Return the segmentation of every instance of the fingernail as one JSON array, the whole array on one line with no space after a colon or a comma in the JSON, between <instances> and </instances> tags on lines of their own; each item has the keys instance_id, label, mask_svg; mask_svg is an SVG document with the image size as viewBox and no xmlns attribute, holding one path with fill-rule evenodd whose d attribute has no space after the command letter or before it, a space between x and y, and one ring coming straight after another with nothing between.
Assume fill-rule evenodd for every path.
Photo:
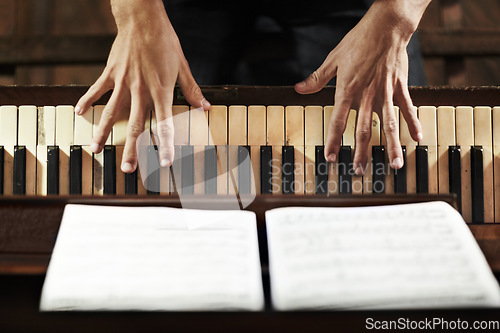
<instances>
[{"instance_id":1,"label":"fingernail","mask_svg":"<svg viewBox=\"0 0 500 333\"><path fill-rule=\"evenodd\" d=\"M298 88L304 88L306 86L306 82L304 81L302 81L296 84L297 89Z\"/></svg>"},{"instance_id":2,"label":"fingernail","mask_svg":"<svg viewBox=\"0 0 500 333\"><path fill-rule=\"evenodd\" d=\"M162 159L160 164L162 168L163 167L167 167L170 166L171 163L169 159Z\"/></svg>"},{"instance_id":3,"label":"fingernail","mask_svg":"<svg viewBox=\"0 0 500 333\"><path fill-rule=\"evenodd\" d=\"M392 167L395 169L399 169L403 166L403 162L402 162L401 158L397 157L393 159L392 163Z\"/></svg>"},{"instance_id":4,"label":"fingernail","mask_svg":"<svg viewBox=\"0 0 500 333\"><path fill-rule=\"evenodd\" d=\"M204 97L201 103L204 109L205 110L206 110L210 109L211 105Z\"/></svg>"},{"instance_id":5,"label":"fingernail","mask_svg":"<svg viewBox=\"0 0 500 333\"><path fill-rule=\"evenodd\" d=\"M95 153L97 153L99 150L99 144L95 143L92 143L90 147L92 152Z\"/></svg>"},{"instance_id":6,"label":"fingernail","mask_svg":"<svg viewBox=\"0 0 500 333\"><path fill-rule=\"evenodd\" d=\"M327 161L331 163L334 163L336 160L336 154L332 153L330 153L327 157Z\"/></svg>"},{"instance_id":7,"label":"fingernail","mask_svg":"<svg viewBox=\"0 0 500 333\"><path fill-rule=\"evenodd\" d=\"M363 176L365 172L365 170L362 164L360 162L357 167L355 169L355 174L358 176Z\"/></svg>"},{"instance_id":8,"label":"fingernail","mask_svg":"<svg viewBox=\"0 0 500 333\"><path fill-rule=\"evenodd\" d=\"M422 133L418 133L417 136L417 140L420 141L423 139L423 134Z\"/></svg>"},{"instance_id":9,"label":"fingernail","mask_svg":"<svg viewBox=\"0 0 500 333\"><path fill-rule=\"evenodd\" d=\"M133 172L133 168L132 164L128 163L124 163L122 166L122 171L126 173L130 173Z\"/></svg>"},{"instance_id":10,"label":"fingernail","mask_svg":"<svg viewBox=\"0 0 500 333\"><path fill-rule=\"evenodd\" d=\"M79 105L77 105L74 110L75 113L79 115L79 113L80 115L82 110L81 107Z\"/></svg>"}]
</instances>

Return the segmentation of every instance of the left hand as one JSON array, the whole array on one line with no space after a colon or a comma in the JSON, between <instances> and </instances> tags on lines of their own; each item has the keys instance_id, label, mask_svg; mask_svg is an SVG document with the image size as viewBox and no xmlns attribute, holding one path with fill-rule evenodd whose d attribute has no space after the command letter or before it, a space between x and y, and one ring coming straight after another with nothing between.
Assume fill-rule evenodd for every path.
<instances>
[{"instance_id":1,"label":"left hand","mask_svg":"<svg viewBox=\"0 0 500 333\"><path fill-rule=\"evenodd\" d=\"M150 110L154 107L156 119L156 130L159 140L159 160L162 167L170 166L174 158L174 124L172 114L172 107L175 83L178 83L187 100L191 105L208 110L211 104L204 98L200 89L192 75L187 61L184 56L180 43L165 11L161 0L110 0L118 31L117 35L112 47L105 70L96 82L78 102L75 111L79 116L84 113L107 91L113 88L113 92L104 110L98 126L95 131L91 147L93 153L101 152L114 124L120 113L130 108L130 114L127 129L127 134L121 166L122 171L128 173L133 172L138 165L137 139L144 130L146 119Z\"/></svg>"}]
</instances>

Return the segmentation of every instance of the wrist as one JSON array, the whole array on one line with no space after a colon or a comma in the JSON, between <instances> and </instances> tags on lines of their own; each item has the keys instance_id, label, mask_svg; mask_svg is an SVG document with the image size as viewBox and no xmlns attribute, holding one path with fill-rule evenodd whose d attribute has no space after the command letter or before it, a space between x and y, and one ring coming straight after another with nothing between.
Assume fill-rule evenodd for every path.
<instances>
[{"instance_id":1,"label":"wrist","mask_svg":"<svg viewBox=\"0 0 500 333\"><path fill-rule=\"evenodd\" d=\"M111 8L117 27L118 32L126 30L131 30L154 26L155 23L164 23L165 20L168 20L163 4L162 0L111 0Z\"/></svg>"},{"instance_id":2,"label":"wrist","mask_svg":"<svg viewBox=\"0 0 500 333\"><path fill-rule=\"evenodd\" d=\"M381 24L387 29L396 33L404 40L409 40L416 30L424 12L431 0L376 0L368 11L367 15L371 15L375 19L380 20Z\"/></svg>"}]
</instances>

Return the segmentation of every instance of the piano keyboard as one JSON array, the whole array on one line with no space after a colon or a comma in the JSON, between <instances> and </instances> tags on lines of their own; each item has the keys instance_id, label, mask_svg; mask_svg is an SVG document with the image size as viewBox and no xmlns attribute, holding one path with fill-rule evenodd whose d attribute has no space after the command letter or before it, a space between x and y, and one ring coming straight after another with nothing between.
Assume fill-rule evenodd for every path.
<instances>
[{"instance_id":1,"label":"piano keyboard","mask_svg":"<svg viewBox=\"0 0 500 333\"><path fill-rule=\"evenodd\" d=\"M412 141L403 117L395 110L400 122L400 138L404 151L405 167L396 171L390 169L385 150L386 140L377 115L373 116L371 145L368 168L362 177L355 175L352 169L354 145L356 110L350 113L337 163L329 164L324 160L324 143L333 106L311 106L214 105L210 111L191 110L186 106L174 105L174 115L185 115L176 119L176 158L171 168L159 168L157 148L152 138L139 154L145 167L131 174L124 174L120 168L126 134L126 115L115 124L104 149L100 154L91 154L90 147L93 131L98 123L104 106L96 105L83 116L75 116L73 106L65 105L40 107L29 105L14 106L4 105L0 107L0 194L5 195L170 195L175 193L190 194L303 194L344 195L410 193L457 193L463 216L469 223L500 222L500 189L500 107L435 106L420 106L417 111L423 127L424 139L418 143ZM153 111L144 128L150 131L156 125ZM142 182L141 172L147 176Z\"/></svg>"},{"instance_id":2,"label":"piano keyboard","mask_svg":"<svg viewBox=\"0 0 500 333\"><path fill-rule=\"evenodd\" d=\"M190 109L186 106L174 106L174 114L186 114L176 124L176 159L172 168L159 168L157 147L152 144L146 148L148 178L143 183L137 173L126 175L121 172L120 165L126 134L126 119L119 120L115 125L104 149L100 154L91 154L90 147L93 131L100 118L103 106L97 105L82 117L74 115L73 106L0 106L0 192L4 195L35 195L68 194L80 195L127 194L170 194L181 188L183 194L226 194L230 193L283 194L327 194L331 195L385 193L455 193L459 196L463 215L469 222L500 221L500 200L495 201L495 188L500 189L500 167L494 171L494 160L500 161L500 130L499 123L500 107L445 107L422 106L417 109L425 137L418 145L411 138L404 120L400 117L400 137L405 156L405 167L397 171L390 169L385 152L385 138L377 115L373 115L370 160L366 173L361 177L354 175L352 168L356 111L351 110L337 163L327 164L323 154L328 124L333 106L213 106L209 113ZM155 124L153 112L145 129L150 129ZM251 162L242 164L247 155Z\"/></svg>"}]
</instances>

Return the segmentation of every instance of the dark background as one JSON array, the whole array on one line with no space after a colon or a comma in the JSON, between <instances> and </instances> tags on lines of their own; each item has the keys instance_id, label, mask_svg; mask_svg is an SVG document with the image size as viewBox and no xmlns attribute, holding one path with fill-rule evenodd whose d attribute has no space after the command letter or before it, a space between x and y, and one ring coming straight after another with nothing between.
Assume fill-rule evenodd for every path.
<instances>
[{"instance_id":1,"label":"dark background","mask_svg":"<svg viewBox=\"0 0 500 333\"><path fill-rule=\"evenodd\" d=\"M109 7L109 1L94 0L0 0L0 84L45 84L49 85L64 84L92 84L103 70L116 29ZM500 0L433 0L422 20L419 31L422 51L424 56L425 69L429 85L475 86L480 85L500 85Z\"/></svg>"}]
</instances>

